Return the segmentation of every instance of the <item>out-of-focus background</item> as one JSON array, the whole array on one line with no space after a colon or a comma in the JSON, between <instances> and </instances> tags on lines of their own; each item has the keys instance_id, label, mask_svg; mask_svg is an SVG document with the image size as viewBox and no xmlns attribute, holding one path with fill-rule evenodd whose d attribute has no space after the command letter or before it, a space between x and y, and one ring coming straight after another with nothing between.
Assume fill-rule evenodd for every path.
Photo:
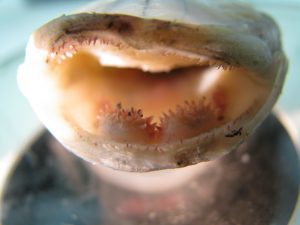
<instances>
[{"instance_id":1,"label":"out-of-focus background","mask_svg":"<svg viewBox=\"0 0 300 225\"><path fill-rule=\"evenodd\" d=\"M86 0L0 0L0 86L0 159L13 152L21 149L24 144L29 141L33 134L37 132L42 126L31 109L25 98L22 96L17 87L16 76L18 66L23 60L26 43L31 32L36 28L53 18L63 14L67 14L90 2ZM274 17L280 26L282 31L284 48L287 54L290 63L288 75L282 95L277 104L277 108L287 114L300 129L300 78L299 74L300 58L300 0L290 0L286 1L278 0L249 0L249 2L254 4Z\"/></svg>"}]
</instances>

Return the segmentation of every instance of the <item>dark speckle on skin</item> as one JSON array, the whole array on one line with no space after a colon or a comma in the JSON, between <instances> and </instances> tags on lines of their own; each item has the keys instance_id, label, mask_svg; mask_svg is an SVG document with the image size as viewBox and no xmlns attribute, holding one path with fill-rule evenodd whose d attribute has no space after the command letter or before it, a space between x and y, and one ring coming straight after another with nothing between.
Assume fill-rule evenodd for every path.
<instances>
[{"instance_id":1,"label":"dark speckle on skin","mask_svg":"<svg viewBox=\"0 0 300 225\"><path fill-rule=\"evenodd\" d=\"M106 29L110 30L114 30L121 34L128 34L132 32L133 30L133 28L129 22L128 24L128 22L115 19L113 19L109 21L106 26Z\"/></svg>"},{"instance_id":2,"label":"dark speckle on skin","mask_svg":"<svg viewBox=\"0 0 300 225\"><path fill-rule=\"evenodd\" d=\"M113 20L108 23L106 28L109 29L111 29L114 25L114 21Z\"/></svg>"},{"instance_id":3,"label":"dark speckle on skin","mask_svg":"<svg viewBox=\"0 0 300 225\"><path fill-rule=\"evenodd\" d=\"M165 22L158 23L156 29L161 30L167 30L171 29L173 24L172 23L168 21L163 21Z\"/></svg>"},{"instance_id":4,"label":"dark speckle on skin","mask_svg":"<svg viewBox=\"0 0 300 225\"><path fill-rule=\"evenodd\" d=\"M186 166L190 164L189 162L189 158L187 157L190 157L185 154L179 154L181 155L177 155L176 159L174 160L176 160L176 164L178 167L182 167Z\"/></svg>"},{"instance_id":5,"label":"dark speckle on skin","mask_svg":"<svg viewBox=\"0 0 300 225\"><path fill-rule=\"evenodd\" d=\"M223 121L224 120L224 116L221 115L217 117L218 121Z\"/></svg>"},{"instance_id":6,"label":"dark speckle on skin","mask_svg":"<svg viewBox=\"0 0 300 225\"><path fill-rule=\"evenodd\" d=\"M173 39L169 39L171 40L168 40L166 44L168 44L170 46L174 45L176 42L177 41Z\"/></svg>"},{"instance_id":7,"label":"dark speckle on skin","mask_svg":"<svg viewBox=\"0 0 300 225\"><path fill-rule=\"evenodd\" d=\"M184 164L184 162L182 161L177 161L177 166L183 166Z\"/></svg>"},{"instance_id":8,"label":"dark speckle on skin","mask_svg":"<svg viewBox=\"0 0 300 225\"><path fill-rule=\"evenodd\" d=\"M242 135L242 131L243 127L238 128L240 129L234 130L233 130L229 133L224 136L226 137L230 137L241 136Z\"/></svg>"},{"instance_id":9,"label":"dark speckle on skin","mask_svg":"<svg viewBox=\"0 0 300 225\"><path fill-rule=\"evenodd\" d=\"M130 33L132 31L132 27L129 23L124 22L120 23L120 24L118 28L118 32L123 34L126 33Z\"/></svg>"}]
</instances>

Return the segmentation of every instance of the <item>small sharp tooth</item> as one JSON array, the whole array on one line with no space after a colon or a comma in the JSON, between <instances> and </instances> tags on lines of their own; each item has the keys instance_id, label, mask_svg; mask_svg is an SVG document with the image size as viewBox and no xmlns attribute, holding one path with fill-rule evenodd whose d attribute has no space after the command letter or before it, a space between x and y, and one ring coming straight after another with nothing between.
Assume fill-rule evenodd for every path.
<instances>
[{"instance_id":1,"label":"small sharp tooth","mask_svg":"<svg viewBox=\"0 0 300 225\"><path fill-rule=\"evenodd\" d=\"M176 114L171 110L168 111L169 115L174 116Z\"/></svg>"},{"instance_id":2,"label":"small sharp tooth","mask_svg":"<svg viewBox=\"0 0 300 225\"><path fill-rule=\"evenodd\" d=\"M63 60L67 59L66 58L66 56L64 55L60 55L60 58Z\"/></svg>"},{"instance_id":3,"label":"small sharp tooth","mask_svg":"<svg viewBox=\"0 0 300 225\"><path fill-rule=\"evenodd\" d=\"M162 113L164 118L167 119L165 118L169 118L169 115L164 112Z\"/></svg>"},{"instance_id":4,"label":"small sharp tooth","mask_svg":"<svg viewBox=\"0 0 300 225\"><path fill-rule=\"evenodd\" d=\"M73 57L73 54L70 52L66 52L65 55L69 58Z\"/></svg>"},{"instance_id":5,"label":"small sharp tooth","mask_svg":"<svg viewBox=\"0 0 300 225\"><path fill-rule=\"evenodd\" d=\"M51 51L50 56L52 59L55 58L55 54L56 53L52 52Z\"/></svg>"}]
</instances>

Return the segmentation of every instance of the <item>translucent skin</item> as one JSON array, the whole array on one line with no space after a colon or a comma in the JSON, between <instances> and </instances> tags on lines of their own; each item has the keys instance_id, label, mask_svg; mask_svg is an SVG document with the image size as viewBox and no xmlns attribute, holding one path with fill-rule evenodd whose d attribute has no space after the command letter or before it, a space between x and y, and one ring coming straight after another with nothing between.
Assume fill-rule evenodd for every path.
<instances>
[{"instance_id":1,"label":"translucent skin","mask_svg":"<svg viewBox=\"0 0 300 225\"><path fill-rule=\"evenodd\" d=\"M21 90L29 100L37 114L48 128L66 147L79 156L96 164L102 164L116 169L130 171L146 171L186 166L220 157L236 147L252 132L271 110L282 88L287 66L287 62L281 48L278 28L272 19L248 6L219 1L212 3L205 1L187 1L183 13L176 16L170 6L176 8L183 1L172 1L163 14L155 1L149 1L147 6L138 1L130 1L135 7L134 13L128 15L131 8L119 1L114 4L110 2L100 2L87 9L96 13L82 13L60 17L43 26L33 33L28 45L24 64L20 66L18 78Z\"/></svg>"}]
</instances>

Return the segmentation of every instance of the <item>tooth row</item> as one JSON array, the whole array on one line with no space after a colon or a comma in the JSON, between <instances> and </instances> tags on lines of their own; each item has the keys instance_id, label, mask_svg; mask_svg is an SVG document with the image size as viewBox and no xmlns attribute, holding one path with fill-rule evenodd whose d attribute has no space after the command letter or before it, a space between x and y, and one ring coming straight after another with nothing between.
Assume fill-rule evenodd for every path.
<instances>
[{"instance_id":1,"label":"tooth row","mask_svg":"<svg viewBox=\"0 0 300 225\"><path fill-rule=\"evenodd\" d=\"M121 103L117 104L115 109L113 109L107 104L101 107L97 116L97 120L107 119L108 120L114 123L124 123L128 126L135 126L140 128L141 129L146 130L151 133L153 133L157 132L157 124L152 122L153 121L153 117L149 117L145 118L144 119L142 111L143 110L139 109L138 110L133 108L129 109L123 109Z\"/></svg>"},{"instance_id":2,"label":"tooth row","mask_svg":"<svg viewBox=\"0 0 300 225\"><path fill-rule=\"evenodd\" d=\"M175 111L169 110L168 113L163 112L163 114L160 119L161 122L163 122L173 117L181 117L181 118L185 117L201 115L206 114L210 114L216 116L217 112L217 110L208 103L207 102L205 98L202 99L197 101L197 102L193 100L191 101L183 101L185 102L181 105L177 105Z\"/></svg>"},{"instance_id":3,"label":"tooth row","mask_svg":"<svg viewBox=\"0 0 300 225\"><path fill-rule=\"evenodd\" d=\"M56 60L56 62L60 64L61 63L68 58L72 58L77 52L77 50L74 45L69 45L67 49L63 47L59 48L58 50L54 50L54 49L49 53L46 61L52 61Z\"/></svg>"}]
</instances>

